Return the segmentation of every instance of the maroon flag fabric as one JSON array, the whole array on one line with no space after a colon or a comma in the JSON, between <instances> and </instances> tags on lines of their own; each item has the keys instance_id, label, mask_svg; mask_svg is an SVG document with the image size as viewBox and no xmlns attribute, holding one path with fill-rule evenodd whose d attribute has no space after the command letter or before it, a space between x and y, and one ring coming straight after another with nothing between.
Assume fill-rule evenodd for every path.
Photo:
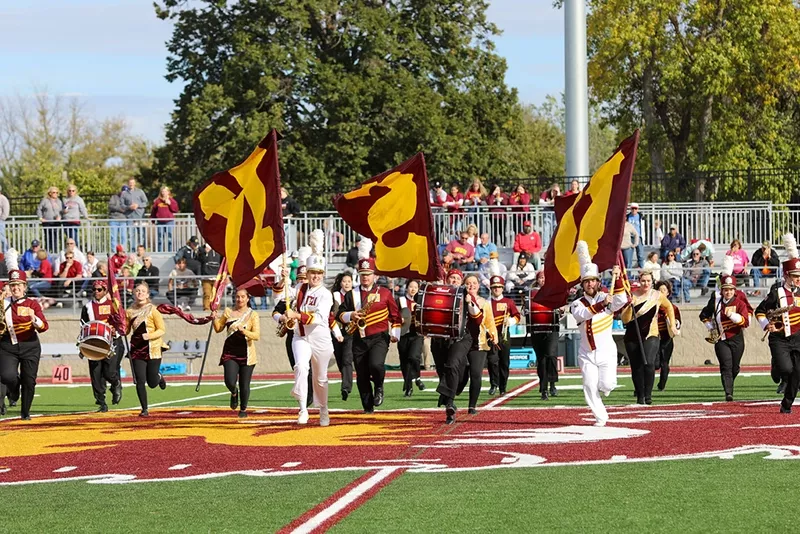
<instances>
[{"instance_id":1,"label":"maroon flag fabric","mask_svg":"<svg viewBox=\"0 0 800 534\"><path fill-rule=\"evenodd\" d=\"M189 323L196 325L201 325L209 323L213 320L213 315L209 315L204 317L196 317L191 314L185 312L178 307L166 304L161 304L157 306L158 311L167 315L177 315Z\"/></svg>"},{"instance_id":2,"label":"maroon flag fabric","mask_svg":"<svg viewBox=\"0 0 800 534\"><path fill-rule=\"evenodd\" d=\"M564 305L567 301L569 289L580 281L580 266L577 258L576 245L580 239L587 242L592 260L601 272L610 268L617 262L620 249L639 139L639 130L622 142L612 155L596 172L580 193L567 197L557 197L554 208L558 224L547 251L544 269L546 284L534 297L535 302L554 309Z\"/></svg>"},{"instance_id":3,"label":"maroon flag fabric","mask_svg":"<svg viewBox=\"0 0 800 534\"><path fill-rule=\"evenodd\" d=\"M194 193L194 212L199 231L211 247L227 259L228 270L235 286L240 285L258 275L272 260L285 251L283 220L280 191L280 176L277 145L278 135L274 128L258 145L249 157L241 164L227 171L217 173Z\"/></svg>"},{"instance_id":4,"label":"maroon flag fabric","mask_svg":"<svg viewBox=\"0 0 800 534\"><path fill-rule=\"evenodd\" d=\"M214 283L210 305L210 310L213 312L219 309L222 298L224 295L227 284L227 260L223 257Z\"/></svg>"},{"instance_id":5,"label":"maroon flag fabric","mask_svg":"<svg viewBox=\"0 0 800 534\"><path fill-rule=\"evenodd\" d=\"M108 257L108 268L107 283L111 298L112 312L108 319L109 324L116 330L124 334L127 329L127 317L121 303L119 287L114 270L111 266L110 255Z\"/></svg>"},{"instance_id":6,"label":"maroon flag fabric","mask_svg":"<svg viewBox=\"0 0 800 534\"><path fill-rule=\"evenodd\" d=\"M442 278L441 267L438 261L435 235L429 197L429 188L424 155L419 153L400 165L371 178L354 191L336 196L333 201L336 209L347 224L357 232L373 241L375 249L376 272L391 277L400 277L434 281Z\"/></svg>"}]
</instances>

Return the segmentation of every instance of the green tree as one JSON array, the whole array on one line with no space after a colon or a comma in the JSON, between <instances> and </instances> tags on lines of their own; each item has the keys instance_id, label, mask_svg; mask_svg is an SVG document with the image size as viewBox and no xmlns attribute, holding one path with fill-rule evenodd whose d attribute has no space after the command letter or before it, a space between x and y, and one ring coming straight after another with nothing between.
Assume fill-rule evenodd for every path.
<instances>
[{"instance_id":1,"label":"green tree","mask_svg":"<svg viewBox=\"0 0 800 534\"><path fill-rule=\"evenodd\" d=\"M168 44L167 80L185 83L166 133L167 144L157 151L157 163L146 179L168 181L184 200L199 183L244 159L272 126L285 136L280 145L282 180L306 209L331 209L330 194L347 190L371 175L384 171L421 150L425 152L430 178L464 185L474 177L491 178L527 175L545 169L528 150L536 141L527 112L519 105L516 91L505 85L506 62L495 53L491 39L499 30L485 18L486 0L256 0L241 2L162 0L156 9L159 16L174 21L174 33Z\"/></svg>"}]
</instances>

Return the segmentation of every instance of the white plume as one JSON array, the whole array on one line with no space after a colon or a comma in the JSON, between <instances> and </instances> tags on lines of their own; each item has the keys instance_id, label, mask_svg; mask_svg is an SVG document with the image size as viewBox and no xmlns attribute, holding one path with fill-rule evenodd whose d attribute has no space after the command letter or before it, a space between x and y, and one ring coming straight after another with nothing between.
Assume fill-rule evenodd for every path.
<instances>
[{"instance_id":1,"label":"white plume","mask_svg":"<svg viewBox=\"0 0 800 534\"><path fill-rule=\"evenodd\" d=\"M9 248L5 253L5 263L8 271L17 270L19 269L18 260L19 252L12 248Z\"/></svg>"},{"instance_id":2,"label":"white plume","mask_svg":"<svg viewBox=\"0 0 800 534\"><path fill-rule=\"evenodd\" d=\"M727 255L723 258L722 273L723 276L728 276L732 275L734 267L734 261L732 256Z\"/></svg>"},{"instance_id":3,"label":"white plume","mask_svg":"<svg viewBox=\"0 0 800 534\"><path fill-rule=\"evenodd\" d=\"M497 276L501 276L502 273L498 259L494 258L489 260L489 266L488 268L490 277Z\"/></svg>"},{"instance_id":4,"label":"white plume","mask_svg":"<svg viewBox=\"0 0 800 534\"><path fill-rule=\"evenodd\" d=\"M325 237L324 232L320 229L315 229L309 237L309 246L313 255L322 255L324 251L324 243Z\"/></svg>"},{"instance_id":5,"label":"white plume","mask_svg":"<svg viewBox=\"0 0 800 534\"><path fill-rule=\"evenodd\" d=\"M582 267L592 262L591 257L589 252L588 245L585 241L578 241L576 247L578 257L579 265Z\"/></svg>"},{"instance_id":6,"label":"white plume","mask_svg":"<svg viewBox=\"0 0 800 534\"><path fill-rule=\"evenodd\" d=\"M368 259L370 256L370 251L371 253L373 242L368 238L362 236L360 242L358 246L358 259Z\"/></svg>"},{"instance_id":7,"label":"white plume","mask_svg":"<svg viewBox=\"0 0 800 534\"><path fill-rule=\"evenodd\" d=\"M792 259L800 257L798 250L796 239L792 233L788 233L783 236L784 245L788 258Z\"/></svg>"},{"instance_id":8,"label":"white plume","mask_svg":"<svg viewBox=\"0 0 800 534\"><path fill-rule=\"evenodd\" d=\"M307 246L303 246L298 249L298 257L299 265L305 266L308 258L312 252L311 248Z\"/></svg>"}]
</instances>

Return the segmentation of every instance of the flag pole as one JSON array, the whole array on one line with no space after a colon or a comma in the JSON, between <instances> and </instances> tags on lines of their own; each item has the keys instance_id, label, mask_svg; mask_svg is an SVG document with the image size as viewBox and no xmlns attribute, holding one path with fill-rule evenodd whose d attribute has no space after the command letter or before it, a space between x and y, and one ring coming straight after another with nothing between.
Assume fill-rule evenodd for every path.
<instances>
[{"instance_id":1,"label":"flag pole","mask_svg":"<svg viewBox=\"0 0 800 534\"><path fill-rule=\"evenodd\" d=\"M205 346L204 354L201 363L201 367L199 371L197 384L195 392L199 392L201 382L208 352L209 350L211 338L213 331L213 321L209 324L209 329Z\"/></svg>"},{"instance_id":2,"label":"flag pole","mask_svg":"<svg viewBox=\"0 0 800 534\"><path fill-rule=\"evenodd\" d=\"M223 256L215 283L213 297L210 306L212 314L219 308L219 304L221 299L220 292L224 291L227 284L223 285L223 280L226 280L227 274L227 259ZM201 382L213 332L213 318L210 324L202 360L195 391L199 392Z\"/></svg>"}]
</instances>

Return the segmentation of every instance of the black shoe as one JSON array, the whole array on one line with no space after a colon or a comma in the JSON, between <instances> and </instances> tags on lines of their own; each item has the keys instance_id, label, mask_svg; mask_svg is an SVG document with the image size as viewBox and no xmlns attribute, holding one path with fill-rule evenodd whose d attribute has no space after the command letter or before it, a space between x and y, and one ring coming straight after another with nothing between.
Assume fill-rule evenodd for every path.
<instances>
[{"instance_id":1,"label":"black shoe","mask_svg":"<svg viewBox=\"0 0 800 534\"><path fill-rule=\"evenodd\" d=\"M546 391L542 391L541 394L541 400L545 400L543 401L549 400L548 392Z\"/></svg>"},{"instance_id":2,"label":"black shoe","mask_svg":"<svg viewBox=\"0 0 800 534\"><path fill-rule=\"evenodd\" d=\"M415 379L415 383L419 390L422 391L426 389L426 387L424 383L422 382L420 378Z\"/></svg>"},{"instance_id":3,"label":"black shoe","mask_svg":"<svg viewBox=\"0 0 800 534\"><path fill-rule=\"evenodd\" d=\"M146 409L142 409L139 415L139 417L149 417L149 411Z\"/></svg>"},{"instance_id":4,"label":"black shoe","mask_svg":"<svg viewBox=\"0 0 800 534\"><path fill-rule=\"evenodd\" d=\"M120 403L122 398L122 386L121 381L115 385L111 387L112 397L112 405L116 405Z\"/></svg>"},{"instance_id":5,"label":"black shoe","mask_svg":"<svg viewBox=\"0 0 800 534\"><path fill-rule=\"evenodd\" d=\"M506 395L506 390L502 389L499 391L499 395L502 396Z\"/></svg>"},{"instance_id":6,"label":"black shoe","mask_svg":"<svg viewBox=\"0 0 800 534\"><path fill-rule=\"evenodd\" d=\"M5 404L4 401L1 405L0 403L0 416L2 416L6 415L7 411L7 409Z\"/></svg>"},{"instance_id":7,"label":"black shoe","mask_svg":"<svg viewBox=\"0 0 800 534\"><path fill-rule=\"evenodd\" d=\"M492 396L496 395L497 391L497 386L493 385L492 385L488 393L491 397Z\"/></svg>"},{"instance_id":8,"label":"black shoe","mask_svg":"<svg viewBox=\"0 0 800 534\"><path fill-rule=\"evenodd\" d=\"M404 390L404 397L409 397L412 395L413 389L411 388Z\"/></svg>"},{"instance_id":9,"label":"black shoe","mask_svg":"<svg viewBox=\"0 0 800 534\"><path fill-rule=\"evenodd\" d=\"M791 414L792 412L791 408L785 408L782 404L780 408L780 413Z\"/></svg>"},{"instance_id":10,"label":"black shoe","mask_svg":"<svg viewBox=\"0 0 800 534\"><path fill-rule=\"evenodd\" d=\"M657 385L657 389L660 391L663 391L665 388L665 383L660 381L659 382Z\"/></svg>"},{"instance_id":11,"label":"black shoe","mask_svg":"<svg viewBox=\"0 0 800 534\"><path fill-rule=\"evenodd\" d=\"M313 403L313 394L309 394L308 396L307 394L307 407L311 407Z\"/></svg>"},{"instance_id":12,"label":"black shoe","mask_svg":"<svg viewBox=\"0 0 800 534\"><path fill-rule=\"evenodd\" d=\"M782 381L781 381L775 393L780 395L785 393L786 385L787 385L786 382Z\"/></svg>"},{"instance_id":13,"label":"black shoe","mask_svg":"<svg viewBox=\"0 0 800 534\"><path fill-rule=\"evenodd\" d=\"M104 403L100 405L100 406L97 410L97 412L101 413L105 413L108 412L108 408L107 404Z\"/></svg>"},{"instance_id":14,"label":"black shoe","mask_svg":"<svg viewBox=\"0 0 800 534\"><path fill-rule=\"evenodd\" d=\"M29 415L22 415L20 419L24 421L29 421L31 420L31 416ZM789 413L791 411L790 409Z\"/></svg>"},{"instance_id":15,"label":"black shoe","mask_svg":"<svg viewBox=\"0 0 800 534\"><path fill-rule=\"evenodd\" d=\"M234 392L231 394L230 401L230 406L231 410L236 410L238 406L238 388L235 388Z\"/></svg>"},{"instance_id":16,"label":"black shoe","mask_svg":"<svg viewBox=\"0 0 800 534\"><path fill-rule=\"evenodd\" d=\"M95 404L99 406L103 404L103 401L99 400L96 399Z\"/></svg>"},{"instance_id":17,"label":"black shoe","mask_svg":"<svg viewBox=\"0 0 800 534\"><path fill-rule=\"evenodd\" d=\"M558 396L558 392L555 386L551 386L550 389L549 393L551 397L556 397Z\"/></svg>"},{"instance_id":18,"label":"black shoe","mask_svg":"<svg viewBox=\"0 0 800 534\"><path fill-rule=\"evenodd\" d=\"M365 408L363 411L364 414L373 414L374 412L374 408Z\"/></svg>"},{"instance_id":19,"label":"black shoe","mask_svg":"<svg viewBox=\"0 0 800 534\"><path fill-rule=\"evenodd\" d=\"M444 395L442 394L440 394L438 399L437 406L438 407L444 406L446 403L446 399Z\"/></svg>"},{"instance_id":20,"label":"black shoe","mask_svg":"<svg viewBox=\"0 0 800 534\"><path fill-rule=\"evenodd\" d=\"M446 408L446 424L452 424L455 422L455 418L456 408L453 404L448 404Z\"/></svg>"},{"instance_id":21,"label":"black shoe","mask_svg":"<svg viewBox=\"0 0 800 534\"><path fill-rule=\"evenodd\" d=\"M17 401L15 400L9 400L9 407L15 407L17 405Z\"/></svg>"},{"instance_id":22,"label":"black shoe","mask_svg":"<svg viewBox=\"0 0 800 534\"><path fill-rule=\"evenodd\" d=\"M469 407L468 410L468 414L471 415L475 415L478 413L476 408L474 407Z\"/></svg>"},{"instance_id":23,"label":"black shoe","mask_svg":"<svg viewBox=\"0 0 800 534\"><path fill-rule=\"evenodd\" d=\"M15 406L19 400L21 395L21 385L18 381L16 388L12 391L10 388L8 391L8 397L10 406Z\"/></svg>"},{"instance_id":24,"label":"black shoe","mask_svg":"<svg viewBox=\"0 0 800 534\"><path fill-rule=\"evenodd\" d=\"M726 394L725 396L725 400L728 402L730 402L734 400L732 394Z\"/></svg>"},{"instance_id":25,"label":"black shoe","mask_svg":"<svg viewBox=\"0 0 800 534\"><path fill-rule=\"evenodd\" d=\"M341 393L341 397L343 401L346 401L348 399L349 393L346 391L342 390Z\"/></svg>"},{"instance_id":26,"label":"black shoe","mask_svg":"<svg viewBox=\"0 0 800 534\"><path fill-rule=\"evenodd\" d=\"M383 403L384 397L383 390L381 389L376 389L376 391L374 397L374 404L377 408L377 406L381 406Z\"/></svg>"},{"instance_id":27,"label":"black shoe","mask_svg":"<svg viewBox=\"0 0 800 534\"><path fill-rule=\"evenodd\" d=\"M640 396L638 396L637 399L637 404L645 404L645 401L644 397Z\"/></svg>"},{"instance_id":28,"label":"black shoe","mask_svg":"<svg viewBox=\"0 0 800 534\"><path fill-rule=\"evenodd\" d=\"M165 390L167 386L167 384L165 379L162 374L161 376L160 374L159 387L160 389Z\"/></svg>"},{"instance_id":29,"label":"black shoe","mask_svg":"<svg viewBox=\"0 0 800 534\"><path fill-rule=\"evenodd\" d=\"M644 400L644 403L647 405L651 405L652 403L652 399L650 397L646 397Z\"/></svg>"},{"instance_id":30,"label":"black shoe","mask_svg":"<svg viewBox=\"0 0 800 534\"><path fill-rule=\"evenodd\" d=\"M238 417L241 418L247 418L248 416L246 410L240 410L238 414Z\"/></svg>"}]
</instances>

